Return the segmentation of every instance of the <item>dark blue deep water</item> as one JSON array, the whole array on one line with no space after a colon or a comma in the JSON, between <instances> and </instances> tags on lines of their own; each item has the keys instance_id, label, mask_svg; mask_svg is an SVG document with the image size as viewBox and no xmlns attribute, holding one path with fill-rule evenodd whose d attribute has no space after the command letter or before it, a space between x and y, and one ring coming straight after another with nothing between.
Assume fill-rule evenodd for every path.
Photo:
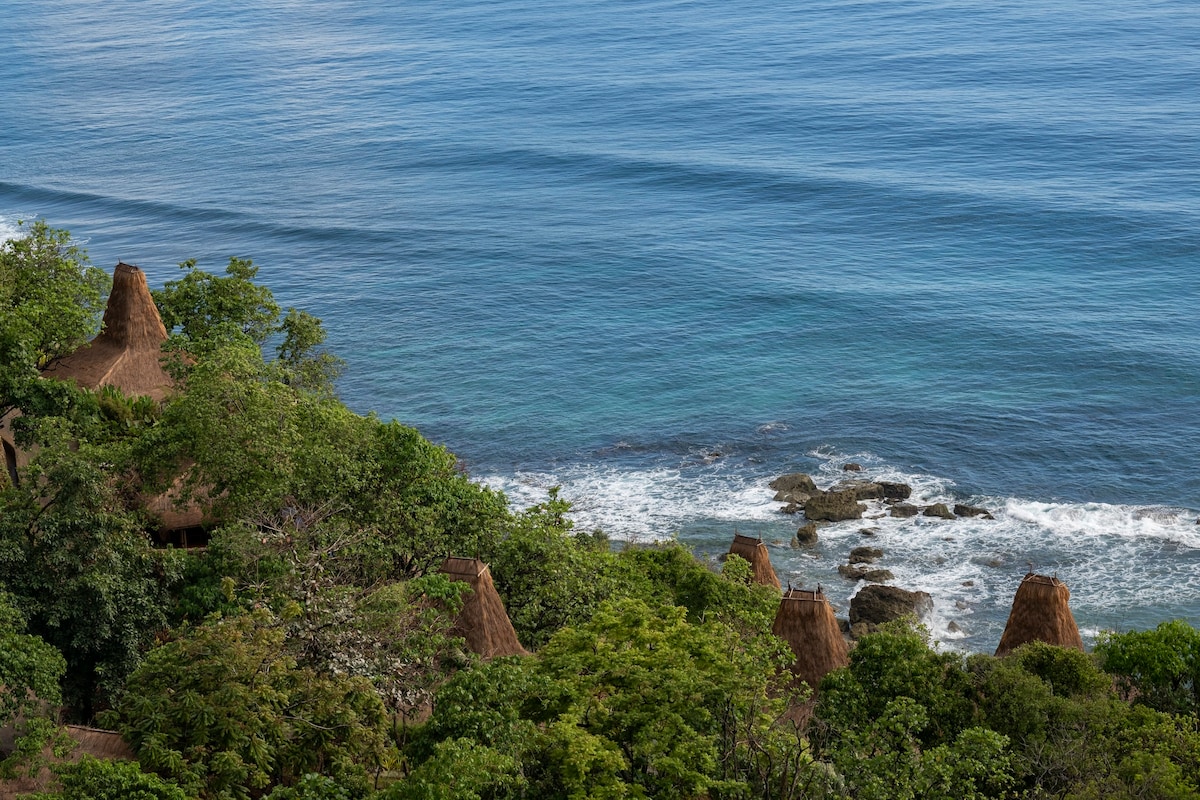
<instances>
[{"instance_id":1,"label":"dark blue deep water","mask_svg":"<svg viewBox=\"0 0 1200 800\"><path fill-rule=\"evenodd\" d=\"M528 503L556 484L578 505L577 522L629 540L678 536L706 554L721 550L735 529L763 535L784 578L826 585L841 608L856 589L834 571L869 526L899 584L933 592L937 636L965 649L993 649L1015 586L1030 564L1066 579L1083 629L1142 627L1175 615L1200 622L1200 126L1200 12L1190 0L1090 0L726 2L218 2L0 2L0 227L11 236L19 219L41 216L85 242L95 264L138 263L157 286L187 257L219 270L231 255L253 258L281 301L319 314L349 366L339 390L352 407L411 423L458 454L475 476ZM798 468L829 484L852 459L870 476L909 480L921 501L970 501L993 509L996 521L871 520L828 527L814 550L788 548L796 521L778 513L764 482Z\"/></svg>"}]
</instances>

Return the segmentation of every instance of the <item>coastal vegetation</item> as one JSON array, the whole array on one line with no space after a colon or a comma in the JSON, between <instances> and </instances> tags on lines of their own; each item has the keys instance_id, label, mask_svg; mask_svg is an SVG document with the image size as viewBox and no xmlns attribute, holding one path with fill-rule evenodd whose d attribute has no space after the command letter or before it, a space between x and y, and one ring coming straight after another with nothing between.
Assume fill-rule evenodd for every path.
<instances>
[{"instance_id":1,"label":"coastal vegetation","mask_svg":"<svg viewBox=\"0 0 1200 800\"><path fill-rule=\"evenodd\" d=\"M751 564L735 555L716 572L678 543L618 547L598 531L576 531L556 490L532 508L514 512L503 495L471 481L452 454L400 423L353 413L335 397L340 361L325 349L321 321L299 309L281 309L248 260L233 259L219 275L190 262L152 298L166 333L161 350L174 389L161 400L51 378L44 370L100 333L108 280L62 232L36 221L0 248L0 412L11 435L0 492L0 728L5 728L3 778L37 782L42 798L269 798L273 800L487 798L1200 798L1200 631L1179 620L1149 631L1105 634L1092 654L1031 642L1004 658L942 651L910 620L891 623L858 639L847 663L813 687L793 682L789 646L771 633L780 590L754 582ZM518 639L532 654L484 659L468 649L456 622L470 590L438 569L453 554L487 562ZM72 760L65 720L119 731L138 761ZM203 507L203 548L165 540L149 499L166 497L177 511Z\"/></svg>"}]
</instances>

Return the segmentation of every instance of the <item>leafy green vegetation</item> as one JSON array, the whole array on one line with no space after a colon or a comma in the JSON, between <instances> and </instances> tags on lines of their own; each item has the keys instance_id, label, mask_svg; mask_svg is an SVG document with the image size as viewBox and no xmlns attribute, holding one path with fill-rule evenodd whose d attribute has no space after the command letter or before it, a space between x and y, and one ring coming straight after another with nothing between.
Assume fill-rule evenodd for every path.
<instances>
[{"instance_id":1,"label":"leafy green vegetation","mask_svg":"<svg viewBox=\"0 0 1200 800\"><path fill-rule=\"evenodd\" d=\"M400 423L352 413L333 394L340 362L325 350L320 320L298 309L281 309L249 260L233 259L220 275L185 261L182 276L153 294L170 337L163 350L177 389L162 402L40 378L38 370L97 333L107 280L65 234L38 221L0 248L0 408L28 462L0 486L0 727L13 731L0 763L5 776L33 772L62 748L55 717L118 729L137 754L138 764L92 760L54 766L59 786L45 798L271 798L277 800L456 798L1192 798L1200 798L1200 631L1179 620L1150 631L1107 634L1092 655L1031 643L1004 659L939 651L920 629L895 623L857 641L848 666L827 675L816 694L791 682L789 648L770 633L780 594L752 582L748 563L732 556L716 571L678 543L615 548L600 531L577 532L556 489L527 511L512 511L503 496L471 481L450 453ZM484 559L527 655L484 660L468 651L457 624L472 590L437 571L451 554ZM181 509L200 502L209 514L203 550L165 547L146 500L169 491Z\"/></svg>"}]
</instances>

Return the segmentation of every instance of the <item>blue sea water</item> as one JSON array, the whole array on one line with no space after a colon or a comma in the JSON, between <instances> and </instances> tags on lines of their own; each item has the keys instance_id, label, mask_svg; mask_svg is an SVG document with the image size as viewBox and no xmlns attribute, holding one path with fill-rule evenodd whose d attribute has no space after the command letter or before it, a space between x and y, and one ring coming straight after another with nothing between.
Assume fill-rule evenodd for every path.
<instances>
[{"instance_id":1,"label":"blue sea water","mask_svg":"<svg viewBox=\"0 0 1200 800\"><path fill-rule=\"evenodd\" d=\"M577 523L626 539L679 538L706 554L719 553L735 529L763 536L784 579L824 585L842 611L857 588L835 572L869 528L898 584L934 593L934 633L955 647L993 649L1015 587L1030 564L1071 584L1075 614L1086 631L1148 625L1178 615L1200 625L1200 320L1200 15L1192 2L837 0L801 4L699 0L424 2L34 2L0 1L0 233L35 215L71 230L99 266L136 262L159 285L188 257L217 270L233 255L253 258L281 301L316 312L349 367L338 388L350 406L412 424L459 455L474 475L527 504L556 484L577 504ZM789 548L796 521L779 513L765 482L796 469L833 484L847 460L862 463L865 476L909 480L921 502L965 500L992 508L996 521L869 520L826 527L815 550Z\"/></svg>"}]
</instances>

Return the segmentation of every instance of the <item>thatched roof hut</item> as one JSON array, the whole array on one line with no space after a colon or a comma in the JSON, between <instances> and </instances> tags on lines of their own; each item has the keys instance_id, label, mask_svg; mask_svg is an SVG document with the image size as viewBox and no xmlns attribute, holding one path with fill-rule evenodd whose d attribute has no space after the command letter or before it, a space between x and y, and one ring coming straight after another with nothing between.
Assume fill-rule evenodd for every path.
<instances>
[{"instance_id":1,"label":"thatched roof hut","mask_svg":"<svg viewBox=\"0 0 1200 800\"><path fill-rule=\"evenodd\" d=\"M463 637L472 651L486 658L510 655L527 655L528 653L521 645L490 575L489 567L479 559L448 557L439 571L446 574L453 580L468 583L473 591L464 598L464 603L456 622L454 632Z\"/></svg>"},{"instance_id":2,"label":"thatched roof hut","mask_svg":"<svg viewBox=\"0 0 1200 800\"><path fill-rule=\"evenodd\" d=\"M1008 621L995 655L1000 658L1023 644L1033 641L1039 641L1059 646L1083 650L1083 643L1077 626L1069 606L1070 593L1068 587L1055 577L1049 577L1030 573L1026 574L1016 592Z\"/></svg>"},{"instance_id":3,"label":"thatched roof hut","mask_svg":"<svg viewBox=\"0 0 1200 800\"><path fill-rule=\"evenodd\" d=\"M771 631L788 643L796 658L790 668L797 680L804 681L815 689L824 676L835 669L848 665L848 649L831 606L821 591L790 589L783 595Z\"/></svg>"},{"instance_id":4,"label":"thatched roof hut","mask_svg":"<svg viewBox=\"0 0 1200 800\"><path fill-rule=\"evenodd\" d=\"M753 569L753 575L756 583L771 586L777 589L782 589L781 584L776 575L771 564L769 553L766 546L760 538L754 538L735 533L730 549L729 554L737 555L750 563Z\"/></svg>"},{"instance_id":5,"label":"thatched roof hut","mask_svg":"<svg viewBox=\"0 0 1200 800\"><path fill-rule=\"evenodd\" d=\"M148 396L160 401L172 390L173 382L161 366L161 346L168 336L151 295L144 272L135 266L119 262L114 271L112 288L103 318L103 331L88 344L50 364L42 373L47 377L72 380L82 387L96 389L102 386L113 386L130 396Z\"/></svg>"}]
</instances>

